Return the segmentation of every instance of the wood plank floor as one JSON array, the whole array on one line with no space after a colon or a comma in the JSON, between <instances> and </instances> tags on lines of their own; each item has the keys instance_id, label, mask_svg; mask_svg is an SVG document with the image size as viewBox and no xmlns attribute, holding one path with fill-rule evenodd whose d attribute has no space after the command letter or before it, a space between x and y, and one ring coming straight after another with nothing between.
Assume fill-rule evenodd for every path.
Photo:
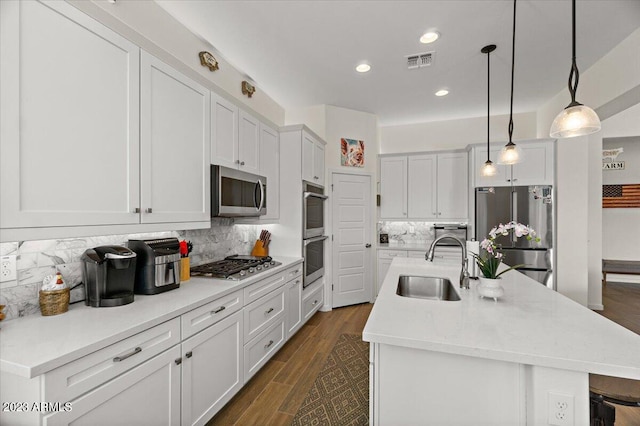
<instances>
[{"instance_id":1,"label":"wood plank floor","mask_svg":"<svg viewBox=\"0 0 640 426\"><path fill-rule=\"evenodd\" d=\"M344 333L361 333L371 310L374 305L368 303L335 309L330 312L317 312L284 346L207 425L289 425L314 382L339 336Z\"/></svg>"},{"instance_id":2,"label":"wood plank floor","mask_svg":"<svg viewBox=\"0 0 640 426\"><path fill-rule=\"evenodd\" d=\"M315 379L340 334L345 333L361 333L373 305L364 304L336 309L330 312L319 312L295 335L207 425L289 425ZM599 313L617 323L635 332L640 334L640 286L610 283L603 289L603 302L605 309ZM640 408L616 406L616 426L640 426Z\"/></svg>"},{"instance_id":3,"label":"wood plank floor","mask_svg":"<svg viewBox=\"0 0 640 426\"><path fill-rule=\"evenodd\" d=\"M640 286L632 284L608 283L603 289L603 303L605 310L597 312L611 320L640 335ZM636 426L640 425L640 408L615 405L616 411L616 426ZM640 395L640 381L625 382L623 387L629 394ZM610 378L611 386L615 386L616 378Z\"/></svg>"}]
</instances>

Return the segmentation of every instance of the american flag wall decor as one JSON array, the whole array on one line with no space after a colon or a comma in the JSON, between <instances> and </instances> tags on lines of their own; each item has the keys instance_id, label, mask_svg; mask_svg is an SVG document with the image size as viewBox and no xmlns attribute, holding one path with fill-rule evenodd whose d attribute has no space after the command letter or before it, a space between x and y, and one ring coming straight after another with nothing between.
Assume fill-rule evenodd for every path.
<instances>
[{"instance_id":1,"label":"american flag wall decor","mask_svg":"<svg viewBox=\"0 0 640 426\"><path fill-rule=\"evenodd\" d=\"M603 208L640 208L640 184L623 184L621 185L603 185Z\"/></svg>"}]
</instances>

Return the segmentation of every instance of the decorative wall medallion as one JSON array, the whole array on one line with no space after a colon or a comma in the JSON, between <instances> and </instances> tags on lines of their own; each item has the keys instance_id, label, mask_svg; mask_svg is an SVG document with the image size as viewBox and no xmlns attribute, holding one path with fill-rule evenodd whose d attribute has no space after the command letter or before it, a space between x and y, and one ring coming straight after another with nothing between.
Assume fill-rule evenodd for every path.
<instances>
[{"instance_id":1,"label":"decorative wall medallion","mask_svg":"<svg viewBox=\"0 0 640 426\"><path fill-rule=\"evenodd\" d=\"M199 53L199 54L201 65L208 67L211 72L215 71L219 69L218 61L216 59L211 53L206 51L203 51Z\"/></svg>"},{"instance_id":2,"label":"decorative wall medallion","mask_svg":"<svg viewBox=\"0 0 640 426\"><path fill-rule=\"evenodd\" d=\"M242 81L242 94L247 95L250 99L256 90L255 86L246 81Z\"/></svg>"}]
</instances>

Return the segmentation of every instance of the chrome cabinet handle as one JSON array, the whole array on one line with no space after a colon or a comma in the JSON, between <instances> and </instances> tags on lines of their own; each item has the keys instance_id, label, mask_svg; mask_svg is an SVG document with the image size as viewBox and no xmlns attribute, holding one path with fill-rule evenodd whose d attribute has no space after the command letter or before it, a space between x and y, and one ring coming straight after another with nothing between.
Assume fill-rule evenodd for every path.
<instances>
[{"instance_id":1,"label":"chrome cabinet handle","mask_svg":"<svg viewBox=\"0 0 640 426\"><path fill-rule=\"evenodd\" d=\"M316 180L320 178L318 176L314 176L314 180L315 178Z\"/></svg>"},{"instance_id":2,"label":"chrome cabinet handle","mask_svg":"<svg viewBox=\"0 0 640 426\"><path fill-rule=\"evenodd\" d=\"M296 280L295 283L295 284L299 284L300 282L300 280Z\"/></svg>"},{"instance_id":3,"label":"chrome cabinet handle","mask_svg":"<svg viewBox=\"0 0 640 426\"><path fill-rule=\"evenodd\" d=\"M176 365L180 365L182 362L182 358L179 358L175 359L175 361Z\"/></svg>"},{"instance_id":4,"label":"chrome cabinet handle","mask_svg":"<svg viewBox=\"0 0 640 426\"><path fill-rule=\"evenodd\" d=\"M148 208L144 211L147 213L151 213L153 212L152 208L148 207L150 208Z\"/></svg>"},{"instance_id":5,"label":"chrome cabinet handle","mask_svg":"<svg viewBox=\"0 0 640 426\"><path fill-rule=\"evenodd\" d=\"M271 308L266 311L265 310L265 315L267 315L274 311L274 309L272 306Z\"/></svg>"},{"instance_id":6,"label":"chrome cabinet handle","mask_svg":"<svg viewBox=\"0 0 640 426\"><path fill-rule=\"evenodd\" d=\"M365 246L365 248L370 248L371 246L371 244L367 243Z\"/></svg>"},{"instance_id":7,"label":"chrome cabinet handle","mask_svg":"<svg viewBox=\"0 0 640 426\"><path fill-rule=\"evenodd\" d=\"M242 160L240 163L241 166L244 166L245 164L244 160L243 162Z\"/></svg>"},{"instance_id":8,"label":"chrome cabinet handle","mask_svg":"<svg viewBox=\"0 0 640 426\"><path fill-rule=\"evenodd\" d=\"M313 306L315 306L318 302L317 298L316 301L315 299L312 305Z\"/></svg>"},{"instance_id":9,"label":"chrome cabinet handle","mask_svg":"<svg viewBox=\"0 0 640 426\"><path fill-rule=\"evenodd\" d=\"M187 358L191 358L192 356L192 351L190 351L186 353L185 356Z\"/></svg>"},{"instance_id":10,"label":"chrome cabinet handle","mask_svg":"<svg viewBox=\"0 0 640 426\"><path fill-rule=\"evenodd\" d=\"M211 314L216 314L221 312L227 308L224 306L222 306L218 308L212 311L211 310Z\"/></svg>"},{"instance_id":11,"label":"chrome cabinet handle","mask_svg":"<svg viewBox=\"0 0 640 426\"><path fill-rule=\"evenodd\" d=\"M240 164L240 160L235 160L236 165L237 164Z\"/></svg>"},{"instance_id":12,"label":"chrome cabinet handle","mask_svg":"<svg viewBox=\"0 0 640 426\"><path fill-rule=\"evenodd\" d=\"M264 346L265 349L269 348L274 342L273 340L270 340L269 343Z\"/></svg>"},{"instance_id":13,"label":"chrome cabinet handle","mask_svg":"<svg viewBox=\"0 0 640 426\"><path fill-rule=\"evenodd\" d=\"M142 348L138 347L136 347L133 351L125 355L115 357L114 359L113 357L113 362L120 362L128 358L141 352L142 352Z\"/></svg>"},{"instance_id":14,"label":"chrome cabinet handle","mask_svg":"<svg viewBox=\"0 0 640 426\"><path fill-rule=\"evenodd\" d=\"M136 213L140 213L140 208L138 207L136 207L133 212Z\"/></svg>"}]
</instances>

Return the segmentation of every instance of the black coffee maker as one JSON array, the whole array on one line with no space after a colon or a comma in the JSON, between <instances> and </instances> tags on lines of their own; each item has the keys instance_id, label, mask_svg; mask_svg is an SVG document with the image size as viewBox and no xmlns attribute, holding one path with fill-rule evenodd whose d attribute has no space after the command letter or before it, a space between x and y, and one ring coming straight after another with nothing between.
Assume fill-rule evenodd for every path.
<instances>
[{"instance_id":1,"label":"black coffee maker","mask_svg":"<svg viewBox=\"0 0 640 426\"><path fill-rule=\"evenodd\" d=\"M94 307L109 307L125 305L134 302L134 288L136 265L136 253L125 247L113 245L101 246L86 250L81 257L83 261L83 277L85 292L85 304Z\"/></svg>"}]
</instances>

